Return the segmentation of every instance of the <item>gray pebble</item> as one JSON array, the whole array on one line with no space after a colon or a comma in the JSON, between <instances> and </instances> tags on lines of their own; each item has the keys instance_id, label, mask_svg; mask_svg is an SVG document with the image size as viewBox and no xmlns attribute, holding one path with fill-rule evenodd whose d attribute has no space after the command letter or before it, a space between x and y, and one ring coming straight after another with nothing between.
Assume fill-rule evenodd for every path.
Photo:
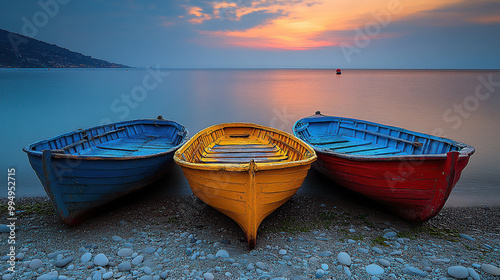
<instances>
[{"instance_id":1,"label":"gray pebble","mask_svg":"<svg viewBox=\"0 0 500 280\"><path fill-rule=\"evenodd\" d=\"M346 267L343 267L344 272L347 276L351 277L352 275L351 271L350 271L349 267L345 266Z\"/></svg>"},{"instance_id":2,"label":"gray pebble","mask_svg":"<svg viewBox=\"0 0 500 280\"><path fill-rule=\"evenodd\" d=\"M123 262L118 265L118 271L128 271L132 269L132 264L128 261L124 262Z\"/></svg>"},{"instance_id":3,"label":"gray pebble","mask_svg":"<svg viewBox=\"0 0 500 280\"><path fill-rule=\"evenodd\" d=\"M92 280L102 280L102 273L99 271L98 271L95 273L94 274L92 278Z\"/></svg>"},{"instance_id":4,"label":"gray pebble","mask_svg":"<svg viewBox=\"0 0 500 280\"><path fill-rule=\"evenodd\" d=\"M262 270L267 270L267 265L265 263L261 262L256 262L255 265L256 267Z\"/></svg>"},{"instance_id":5,"label":"gray pebble","mask_svg":"<svg viewBox=\"0 0 500 280\"><path fill-rule=\"evenodd\" d=\"M68 253L72 251L69 250L61 250L54 252L47 255L48 258L51 259L55 258L59 255L61 254L63 255Z\"/></svg>"},{"instance_id":6,"label":"gray pebble","mask_svg":"<svg viewBox=\"0 0 500 280\"><path fill-rule=\"evenodd\" d=\"M131 264L135 266L139 265L141 262L142 264L142 262L144 258L142 255L140 255L136 256L132 261Z\"/></svg>"},{"instance_id":7,"label":"gray pebble","mask_svg":"<svg viewBox=\"0 0 500 280\"><path fill-rule=\"evenodd\" d=\"M217 258L228 258L230 257L229 253L225 250L222 250L222 249L218 251L217 252L215 256Z\"/></svg>"},{"instance_id":8,"label":"gray pebble","mask_svg":"<svg viewBox=\"0 0 500 280\"><path fill-rule=\"evenodd\" d=\"M360 253L364 253L364 254L369 252L369 250L365 248L359 248L356 250Z\"/></svg>"},{"instance_id":9,"label":"gray pebble","mask_svg":"<svg viewBox=\"0 0 500 280\"><path fill-rule=\"evenodd\" d=\"M475 241L475 239L470 236L466 234L459 234L460 237L466 239L470 241Z\"/></svg>"},{"instance_id":10,"label":"gray pebble","mask_svg":"<svg viewBox=\"0 0 500 280\"><path fill-rule=\"evenodd\" d=\"M143 252L147 254L150 254L156 252L157 249L153 247L148 247L144 249L143 248Z\"/></svg>"},{"instance_id":11,"label":"gray pebble","mask_svg":"<svg viewBox=\"0 0 500 280\"><path fill-rule=\"evenodd\" d=\"M128 257L132 255L133 254L133 250L129 248L124 248L120 249L117 253L118 256L123 257Z\"/></svg>"},{"instance_id":12,"label":"gray pebble","mask_svg":"<svg viewBox=\"0 0 500 280\"><path fill-rule=\"evenodd\" d=\"M34 259L30 262L29 267L29 268L33 270L37 270L42 266L43 262L39 259Z\"/></svg>"},{"instance_id":13,"label":"gray pebble","mask_svg":"<svg viewBox=\"0 0 500 280\"><path fill-rule=\"evenodd\" d=\"M389 254L392 255L400 255L398 256L402 255L402 251L400 250L396 250L398 251L394 251Z\"/></svg>"},{"instance_id":14,"label":"gray pebble","mask_svg":"<svg viewBox=\"0 0 500 280\"><path fill-rule=\"evenodd\" d=\"M89 252L85 253L81 258L81 262L83 263L86 263L90 261L92 258L92 254Z\"/></svg>"},{"instance_id":15,"label":"gray pebble","mask_svg":"<svg viewBox=\"0 0 500 280\"><path fill-rule=\"evenodd\" d=\"M384 273L384 269L381 267L375 264L371 264L365 267L366 271L366 272L371 275L378 275Z\"/></svg>"},{"instance_id":16,"label":"gray pebble","mask_svg":"<svg viewBox=\"0 0 500 280\"><path fill-rule=\"evenodd\" d=\"M42 275L37 278L37 280L56 280L58 276L58 272L56 271L55 271L45 274Z\"/></svg>"},{"instance_id":17,"label":"gray pebble","mask_svg":"<svg viewBox=\"0 0 500 280\"><path fill-rule=\"evenodd\" d=\"M338 254L337 258L340 264L348 266L350 266L352 262L351 259L351 258L348 253L344 252L342 252Z\"/></svg>"},{"instance_id":18,"label":"gray pebble","mask_svg":"<svg viewBox=\"0 0 500 280\"><path fill-rule=\"evenodd\" d=\"M160 276L162 279L166 279L168 276L169 272L170 271L166 270L162 272L161 271Z\"/></svg>"},{"instance_id":19,"label":"gray pebble","mask_svg":"<svg viewBox=\"0 0 500 280\"><path fill-rule=\"evenodd\" d=\"M97 266L101 266L103 267L108 265L109 261L107 257L103 254L101 253L97 255L96 255L94 259L93 264Z\"/></svg>"},{"instance_id":20,"label":"gray pebble","mask_svg":"<svg viewBox=\"0 0 500 280\"><path fill-rule=\"evenodd\" d=\"M397 236L397 233L393 231L388 231L390 232L386 232L383 236L384 238L389 239Z\"/></svg>"},{"instance_id":21,"label":"gray pebble","mask_svg":"<svg viewBox=\"0 0 500 280\"><path fill-rule=\"evenodd\" d=\"M480 277L478 273L472 268L467 268L468 272L469 272L469 276L474 280L480 280Z\"/></svg>"},{"instance_id":22,"label":"gray pebble","mask_svg":"<svg viewBox=\"0 0 500 280\"><path fill-rule=\"evenodd\" d=\"M500 274L500 268L496 266L489 264L482 264L481 269L485 272L492 275L499 276Z\"/></svg>"},{"instance_id":23,"label":"gray pebble","mask_svg":"<svg viewBox=\"0 0 500 280\"><path fill-rule=\"evenodd\" d=\"M17 260L22 261L24 259L25 255L24 253L18 253L15 257Z\"/></svg>"},{"instance_id":24,"label":"gray pebble","mask_svg":"<svg viewBox=\"0 0 500 280\"><path fill-rule=\"evenodd\" d=\"M381 265L385 267L389 267L390 265L390 261L389 261L385 259L379 259L378 261Z\"/></svg>"},{"instance_id":25,"label":"gray pebble","mask_svg":"<svg viewBox=\"0 0 500 280\"><path fill-rule=\"evenodd\" d=\"M215 278L213 274L208 272L206 273L204 273L203 276L205 280L213 280Z\"/></svg>"},{"instance_id":26,"label":"gray pebble","mask_svg":"<svg viewBox=\"0 0 500 280\"><path fill-rule=\"evenodd\" d=\"M410 267L406 267L403 269L403 273L410 275L415 275L423 277L427 276L427 273L419 269L412 266L408 266Z\"/></svg>"},{"instance_id":27,"label":"gray pebble","mask_svg":"<svg viewBox=\"0 0 500 280\"><path fill-rule=\"evenodd\" d=\"M73 261L74 258L75 257L71 256L60 260L58 260L54 262L54 266L61 268L66 266L67 265L72 261Z\"/></svg>"},{"instance_id":28,"label":"gray pebble","mask_svg":"<svg viewBox=\"0 0 500 280\"><path fill-rule=\"evenodd\" d=\"M469 275L468 269L462 266L453 266L448 268L447 273L451 276L458 279L464 279L468 277Z\"/></svg>"},{"instance_id":29,"label":"gray pebble","mask_svg":"<svg viewBox=\"0 0 500 280\"><path fill-rule=\"evenodd\" d=\"M325 273L322 269L318 269L315 274L316 279L317 278L321 278L323 277Z\"/></svg>"},{"instance_id":30,"label":"gray pebble","mask_svg":"<svg viewBox=\"0 0 500 280\"><path fill-rule=\"evenodd\" d=\"M371 250L379 254L383 254L383 250L377 247L372 247Z\"/></svg>"}]
</instances>

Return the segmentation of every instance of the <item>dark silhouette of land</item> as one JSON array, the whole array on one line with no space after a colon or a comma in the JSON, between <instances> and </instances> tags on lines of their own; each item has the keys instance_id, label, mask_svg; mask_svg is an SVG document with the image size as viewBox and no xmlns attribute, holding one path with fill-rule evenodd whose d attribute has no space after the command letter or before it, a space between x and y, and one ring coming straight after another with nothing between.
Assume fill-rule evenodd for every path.
<instances>
[{"instance_id":1,"label":"dark silhouette of land","mask_svg":"<svg viewBox=\"0 0 500 280\"><path fill-rule=\"evenodd\" d=\"M15 33L0 29L0 68L128 68L129 66L109 62L104 60L96 59L86 55L68 50L64 48Z\"/></svg>"}]
</instances>

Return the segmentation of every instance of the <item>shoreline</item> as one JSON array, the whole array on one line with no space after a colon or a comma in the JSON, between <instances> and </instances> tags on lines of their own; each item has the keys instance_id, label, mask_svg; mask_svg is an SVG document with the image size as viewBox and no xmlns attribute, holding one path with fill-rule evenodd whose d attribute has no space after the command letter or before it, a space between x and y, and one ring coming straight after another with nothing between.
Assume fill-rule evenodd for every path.
<instances>
[{"instance_id":1,"label":"shoreline","mask_svg":"<svg viewBox=\"0 0 500 280\"><path fill-rule=\"evenodd\" d=\"M54 279L62 275L64 279L195 279L264 279L393 279L456 279L449 275L449 269L456 266L472 270L484 279L500 279L484 270L484 265L498 268L500 264L500 206L446 207L434 218L422 223L407 222L364 198L346 200L304 195L296 195L265 219L259 228L256 249L249 251L242 231L236 223L192 195L173 197L158 197L148 192L141 192L117 201L100 209L101 213L78 226L70 227L63 224L51 208L47 197L16 198L16 209L22 209L17 213L16 232L16 268L14 274L9 273L6 259L8 233L0 233L3 260L0 275L5 279ZM338 255L346 251L350 261L349 265L339 260ZM95 257L103 253L109 263L99 265ZM41 261L40 267L30 268L31 263ZM368 274L373 273L372 268L383 270L382 274ZM0 199L0 205L5 205L6 199ZM221 258L226 252L229 258ZM61 267L63 260L68 262Z\"/></svg>"}]
</instances>

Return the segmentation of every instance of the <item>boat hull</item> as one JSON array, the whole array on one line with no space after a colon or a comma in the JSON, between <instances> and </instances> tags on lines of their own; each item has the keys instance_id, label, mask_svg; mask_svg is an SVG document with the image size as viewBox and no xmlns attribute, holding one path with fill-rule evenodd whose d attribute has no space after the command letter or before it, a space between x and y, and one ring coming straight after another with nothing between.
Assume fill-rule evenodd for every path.
<instances>
[{"instance_id":1,"label":"boat hull","mask_svg":"<svg viewBox=\"0 0 500 280\"><path fill-rule=\"evenodd\" d=\"M274 129L252 124L237 123L235 124L224 124L208 128L200 132L176 152L174 159L181 167L193 193L204 202L233 219L241 228L245 234L250 248L255 247L258 229L262 221L270 214L286 202L295 194L302 184L316 156L313 149L292 135ZM274 149L278 146L282 147L274 155L270 155L269 149ZM266 148L264 139L271 138L275 146L270 144ZM244 154L250 156L237 163L233 163ZM224 149L226 150L217 154L208 152ZM284 154L284 148L290 149L293 153ZM295 159L281 161L277 158L289 158ZM221 157L226 157L226 162L222 162ZM231 132L239 132L230 136ZM276 161L267 161L274 158ZM215 160L216 155L221 156ZM212 163L202 163L208 161Z\"/></svg>"},{"instance_id":2,"label":"boat hull","mask_svg":"<svg viewBox=\"0 0 500 280\"><path fill-rule=\"evenodd\" d=\"M318 159L313 166L321 173L327 176L339 185L384 204L398 215L406 219L416 221L424 221L436 216L445 204L450 194L475 150L471 146L445 138L414 132L404 129L354 119L324 116L317 111L316 115L299 120L294 126L294 134L308 143L315 149Z\"/></svg>"},{"instance_id":3,"label":"boat hull","mask_svg":"<svg viewBox=\"0 0 500 280\"><path fill-rule=\"evenodd\" d=\"M52 156L50 160L42 160L43 157L29 156L29 162L36 173L52 203L54 209L64 223L71 225L78 225L90 217L99 207L130 193L141 189L151 184L164 175L173 162L173 154L160 157L140 160L132 162L128 161L102 161L96 162L85 160L69 160Z\"/></svg>"},{"instance_id":4,"label":"boat hull","mask_svg":"<svg viewBox=\"0 0 500 280\"><path fill-rule=\"evenodd\" d=\"M49 149L38 151L33 148L47 143L39 144L35 143L25 148L30 163L50 199L54 209L63 222L69 225L78 225L90 217L102 206L130 193L141 189L151 184L164 175L172 165L174 152L185 142L186 134L180 138L173 140L178 142L162 150L161 144L151 148L158 149L157 153L139 156L112 156L108 147L104 150L107 156L83 156L67 153L61 153L60 149ZM131 149L116 145L111 151L120 154ZM59 136L47 141L52 143L47 146L52 146L61 141ZM82 150L94 150L88 147L89 143L82 143ZM116 141L120 139L120 135L110 135L109 138ZM65 134L65 137L75 138L74 134ZM130 126L144 126L144 124L135 123ZM120 124L128 129L127 122ZM103 140L99 144L104 145L107 141ZM66 141L63 145L68 146ZM134 152L142 152L138 150Z\"/></svg>"},{"instance_id":5,"label":"boat hull","mask_svg":"<svg viewBox=\"0 0 500 280\"><path fill-rule=\"evenodd\" d=\"M238 172L216 171L199 170L188 168L183 168L184 174L188 181L193 194L212 207L233 219L243 230L250 247L254 247L256 243L257 231L262 221L270 214L286 202L295 194L302 184L308 172L310 165L306 165L282 170L242 171Z\"/></svg>"},{"instance_id":6,"label":"boat hull","mask_svg":"<svg viewBox=\"0 0 500 280\"><path fill-rule=\"evenodd\" d=\"M318 159L313 165L314 168L331 179L339 185L368 197L385 205L394 212L405 219L416 221L425 221L437 215L444 205L456 183L460 178L462 171L468 163L469 157L461 157L455 152L451 152L445 159L425 158L364 161L358 161L334 156L317 151Z\"/></svg>"}]
</instances>

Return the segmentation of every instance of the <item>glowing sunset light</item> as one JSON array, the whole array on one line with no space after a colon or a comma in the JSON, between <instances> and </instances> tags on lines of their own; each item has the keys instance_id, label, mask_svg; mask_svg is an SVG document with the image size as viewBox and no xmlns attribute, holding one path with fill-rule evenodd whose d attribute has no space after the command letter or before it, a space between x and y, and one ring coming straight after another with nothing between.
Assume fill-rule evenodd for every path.
<instances>
[{"instance_id":1,"label":"glowing sunset light","mask_svg":"<svg viewBox=\"0 0 500 280\"><path fill-rule=\"evenodd\" d=\"M269 19L258 25L239 30L199 30L199 33L220 39L221 45L234 45L249 48L266 49L303 50L319 48L329 46L336 46L345 41L351 40L355 31L377 21L384 21L382 27L402 19L420 15L423 12L435 10L448 5L461 2L460 0L443 0L439 1L429 0L416 1L382 0L343 1L333 0L326 0L322 2L312 1L292 1L274 2L262 0L253 2L252 5L245 6L232 2L221 1L213 3L214 15L202 13L200 8L192 7L187 12L197 17L189 22L200 24L212 18L230 21L243 21L246 16L259 12L279 15L274 18ZM397 34L385 34L382 29L374 39L393 37ZM496 16L487 20L497 20Z\"/></svg>"},{"instance_id":2,"label":"glowing sunset light","mask_svg":"<svg viewBox=\"0 0 500 280\"><path fill-rule=\"evenodd\" d=\"M0 17L0 27L8 37L5 46L11 45L15 54L24 41L12 38L11 33L19 34L116 63L138 67L143 67L160 64L162 68L251 68L388 69L498 69L500 64L498 48L500 44L500 0L234 0L170 0L82 1L35 0L31 1L0 1L0 10L10 11Z\"/></svg>"},{"instance_id":3,"label":"glowing sunset light","mask_svg":"<svg viewBox=\"0 0 500 280\"><path fill-rule=\"evenodd\" d=\"M202 13L202 9L198 7L186 7L188 14L188 15L195 16L195 18L192 18L188 20L190 22L195 24L199 24L207 20L213 18L208 14Z\"/></svg>"}]
</instances>

